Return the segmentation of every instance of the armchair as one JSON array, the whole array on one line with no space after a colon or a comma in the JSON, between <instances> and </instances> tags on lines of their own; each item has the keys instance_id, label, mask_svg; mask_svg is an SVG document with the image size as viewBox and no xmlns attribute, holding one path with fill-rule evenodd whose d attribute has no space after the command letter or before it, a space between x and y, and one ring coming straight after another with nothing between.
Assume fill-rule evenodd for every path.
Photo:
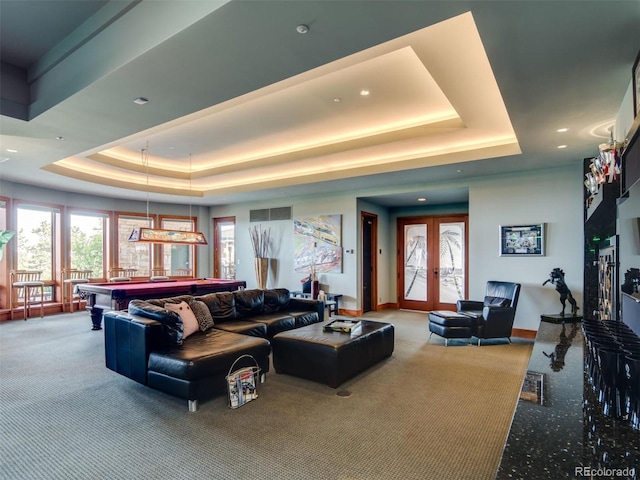
<instances>
[{"instance_id":1,"label":"armchair","mask_svg":"<svg viewBox=\"0 0 640 480\"><path fill-rule=\"evenodd\" d=\"M457 311L473 318L472 327L472 335L478 339L478 345L482 344L480 339L501 338L507 338L510 343L510 338L521 286L519 283L495 281L488 281L486 287L486 293L483 301L465 300L457 300Z\"/></svg>"}]
</instances>

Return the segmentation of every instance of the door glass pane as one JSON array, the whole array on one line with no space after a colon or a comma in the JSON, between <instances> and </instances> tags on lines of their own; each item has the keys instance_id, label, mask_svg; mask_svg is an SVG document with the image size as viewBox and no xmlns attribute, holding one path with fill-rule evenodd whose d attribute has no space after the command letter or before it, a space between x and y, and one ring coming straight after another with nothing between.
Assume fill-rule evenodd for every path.
<instances>
[{"instance_id":1,"label":"door glass pane","mask_svg":"<svg viewBox=\"0 0 640 480\"><path fill-rule=\"evenodd\" d=\"M219 223L220 235L219 234L220 242L219 248L220 254L220 266L221 278L226 279L235 279L235 223Z\"/></svg>"},{"instance_id":2,"label":"door glass pane","mask_svg":"<svg viewBox=\"0 0 640 480\"><path fill-rule=\"evenodd\" d=\"M455 304L457 300L465 298L465 251L465 235L463 222L456 222L452 223L441 223L439 230L440 258L439 271L439 303L450 303Z\"/></svg>"},{"instance_id":3,"label":"door glass pane","mask_svg":"<svg viewBox=\"0 0 640 480\"><path fill-rule=\"evenodd\" d=\"M82 270L92 270L91 276L98 278L105 278L104 265L105 252L107 233L107 219L106 215L86 213L75 213L70 215L70 267Z\"/></svg>"},{"instance_id":4,"label":"door glass pane","mask_svg":"<svg viewBox=\"0 0 640 480\"><path fill-rule=\"evenodd\" d=\"M404 248L404 283L405 289L404 296L405 300L427 301L427 277L426 273L427 257L427 246L426 242L427 234L427 224L405 225L404 230L405 245Z\"/></svg>"}]
</instances>

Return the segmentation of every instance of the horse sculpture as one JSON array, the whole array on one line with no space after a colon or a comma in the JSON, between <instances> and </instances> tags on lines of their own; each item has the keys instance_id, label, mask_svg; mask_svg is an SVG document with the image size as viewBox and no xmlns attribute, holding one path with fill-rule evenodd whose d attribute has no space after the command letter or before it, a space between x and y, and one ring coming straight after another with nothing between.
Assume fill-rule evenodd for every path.
<instances>
[{"instance_id":1,"label":"horse sculpture","mask_svg":"<svg viewBox=\"0 0 640 480\"><path fill-rule=\"evenodd\" d=\"M550 274L550 277L543 284L543 286L549 283L554 284L557 292L559 292L562 305L562 310L560 314L563 318L565 316L566 302L568 300L571 306L571 315L576 317L578 308L575 300L565 282L563 269L558 268L554 268Z\"/></svg>"}]
</instances>

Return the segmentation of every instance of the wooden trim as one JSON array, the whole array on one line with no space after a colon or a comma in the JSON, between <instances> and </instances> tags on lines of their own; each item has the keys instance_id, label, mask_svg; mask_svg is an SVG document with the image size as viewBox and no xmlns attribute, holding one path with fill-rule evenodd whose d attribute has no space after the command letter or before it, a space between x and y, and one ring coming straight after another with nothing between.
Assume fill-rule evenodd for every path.
<instances>
[{"instance_id":1,"label":"wooden trim","mask_svg":"<svg viewBox=\"0 0 640 480\"><path fill-rule=\"evenodd\" d=\"M537 334L537 331L524 329L513 328L512 331L512 336L515 337L527 339L535 339Z\"/></svg>"}]
</instances>

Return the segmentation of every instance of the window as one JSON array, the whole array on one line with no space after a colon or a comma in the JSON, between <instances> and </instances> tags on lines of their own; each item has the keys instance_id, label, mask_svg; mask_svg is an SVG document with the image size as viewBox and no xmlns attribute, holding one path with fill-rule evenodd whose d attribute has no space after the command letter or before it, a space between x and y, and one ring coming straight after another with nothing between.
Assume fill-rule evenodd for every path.
<instances>
[{"instance_id":1,"label":"window","mask_svg":"<svg viewBox=\"0 0 640 480\"><path fill-rule=\"evenodd\" d=\"M25 204L19 204L16 209L17 239L17 246L15 264L17 269L24 270L35 270L42 271L41 279L46 282L45 291L45 301L54 301L54 286L56 267L60 257L59 246L60 233L59 229L60 221L60 209L50 207Z\"/></svg>"},{"instance_id":2,"label":"window","mask_svg":"<svg viewBox=\"0 0 640 480\"><path fill-rule=\"evenodd\" d=\"M92 271L92 277L101 278L107 278L107 273L105 270L107 256L109 215L105 213L75 211L69 214L69 236L70 240L69 259L68 266L72 268Z\"/></svg>"},{"instance_id":3,"label":"window","mask_svg":"<svg viewBox=\"0 0 640 480\"><path fill-rule=\"evenodd\" d=\"M54 235L59 219L60 210L51 208L25 205L20 205L17 209L17 269L42 271L42 280L54 280Z\"/></svg>"},{"instance_id":4,"label":"window","mask_svg":"<svg viewBox=\"0 0 640 480\"><path fill-rule=\"evenodd\" d=\"M135 277L150 277L151 265L152 244L141 242L129 242L128 239L134 228L139 227L143 227L154 228L154 219L150 218L145 215L126 214L117 216L117 247L116 264L112 267L129 268L133 268L137 270Z\"/></svg>"},{"instance_id":5,"label":"window","mask_svg":"<svg viewBox=\"0 0 640 480\"><path fill-rule=\"evenodd\" d=\"M166 271L167 275L180 276L196 276L194 256L195 252L195 247L191 245L162 244L162 261L161 265ZM166 230L187 231L196 231L194 221L190 219L161 218L161 228Z\"/></svg>"}]
</instances>

